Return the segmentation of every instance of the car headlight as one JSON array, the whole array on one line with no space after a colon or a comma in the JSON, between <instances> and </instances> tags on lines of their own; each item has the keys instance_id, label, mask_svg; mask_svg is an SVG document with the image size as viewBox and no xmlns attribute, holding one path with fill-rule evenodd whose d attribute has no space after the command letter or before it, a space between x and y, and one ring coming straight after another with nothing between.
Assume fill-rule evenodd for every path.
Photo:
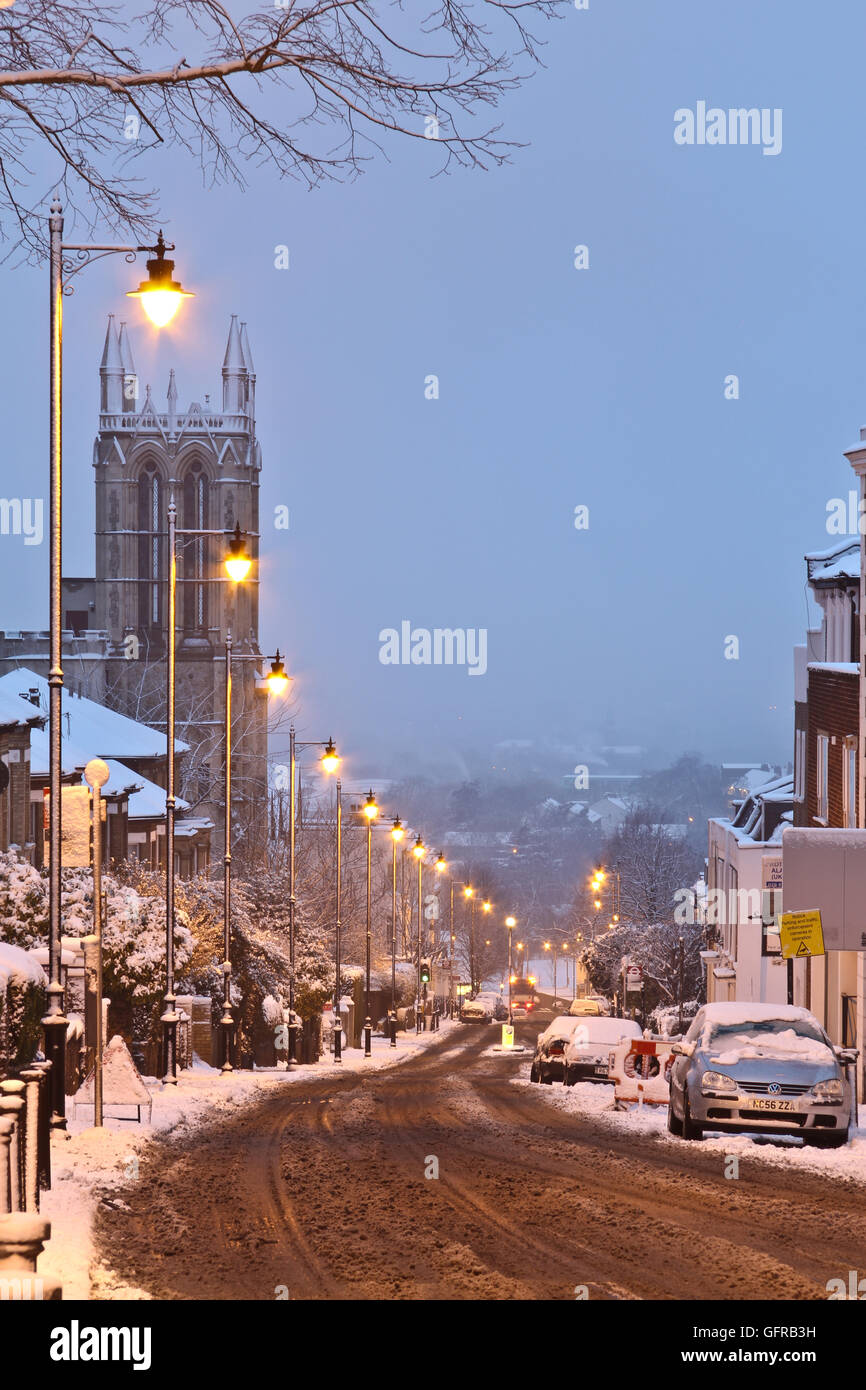
<instances>
[{"instance_id":1,"label":"car headlight","mask_svg":"<svg viewBox=\"0 0 866 1390\"><path fill-rule=\"evenodd\" d=\"M841 1104L843 1097L843 1086L841 1080L833 1078L820 1081L813 1086L810 1093L812 1099L820 1103Z\"/></svg>"},{"instance_id":2,"label":"car headlight","mask_svg":"<svg viewBox=\"0 0 866 1390\"><path fill-rule=\"evenodd\" d=\"M714 1071L707 1071L702 1075L701 1086L702 1094L723 1093L735 1094L738 1088L736 1081L727 1075Z\"/></svg>"}]
</instances>

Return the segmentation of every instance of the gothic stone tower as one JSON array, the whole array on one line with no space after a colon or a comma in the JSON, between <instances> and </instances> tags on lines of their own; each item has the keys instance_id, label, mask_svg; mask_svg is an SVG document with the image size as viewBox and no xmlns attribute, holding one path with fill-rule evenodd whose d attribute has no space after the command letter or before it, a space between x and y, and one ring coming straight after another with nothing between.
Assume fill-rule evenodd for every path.
<instances>
[{"instance_id":1,"label":"gothic stone tower","mask_svg":"<svg viewBox=\"0 0 866 1390\"><path fill-rule=\"evenodd\" d=\"M254 853L266 824L267 701L262 687L258 627L259 480L262 456L255 432L255 374L244 324L232 316L222 371L222 410L194 402L179 412L174 370L170 372L165 407L157 409L147 384L142 399L127 330L109 319L100 371L100 422L94 448L96 499L96 626L108 634L110 654L106 664L106 702L156 727L165 727L166 624L168 607L167 507L175 497L178 531L219 532L206 536L178 536L176 653L177 735L192 746L182 761L178 788L195 815L209 815L217 827L224 825L224 643L230 629L233 641L233 814L237 851ZM222 560L236 522L246 534L254 563L249 579L238 586L226 576ZM222 843L214 836L214 859Z\"/></svg>"}]
</instances>

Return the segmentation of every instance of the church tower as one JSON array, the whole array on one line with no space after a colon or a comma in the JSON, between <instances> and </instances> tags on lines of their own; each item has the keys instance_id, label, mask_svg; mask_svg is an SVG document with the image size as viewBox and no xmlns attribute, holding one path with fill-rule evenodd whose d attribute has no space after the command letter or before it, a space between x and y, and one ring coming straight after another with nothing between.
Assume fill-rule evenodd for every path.
<instances>
[{"instance_id":1,"label":"church tower","mask_svg":"<svg viewBox=\"0 0 866 1390\"><path fill-rule=\"evenodd\" d=\"M225 640L230 630L233 641L233 818L252 852L252 838L264 836L266 825L267 698L262 688L258 591L260 447L255 433L255 378L245 325L232 315L222 370L222 409L215 408L208 396L179 410L175 370L169 372L164 404L157 405L151 385L139 383L127 326L109 317L100 370L100 417L93 458L96 496L96 626L109 635L105 702L156 727L165 727L166 626L168 607L168 504L173 496L177 509L176 735L192 747L184 759L180 791L194 815L209 815L218 827L223 823ZM236 523L246 534L253 565L249 579L238 585L226 576L223 560Z\"/></svg>"}]
</instances>

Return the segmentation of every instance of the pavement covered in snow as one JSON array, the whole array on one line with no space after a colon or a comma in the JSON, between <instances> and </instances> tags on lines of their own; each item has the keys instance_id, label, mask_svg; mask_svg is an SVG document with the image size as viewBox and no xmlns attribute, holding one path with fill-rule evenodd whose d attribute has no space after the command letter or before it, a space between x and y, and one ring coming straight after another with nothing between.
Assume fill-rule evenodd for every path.
<instances>
[{"instance_id":1,"label":"pavement covered in snow","mask_svg":"<svg viewBox=\"0 0 866 1390\"><path fill-rule=\"evenodd\" d=\"M845 1181L866 1182L866 1116L861 1110L859 1127L852 1130L852 1140L841 1149L829 1150L806 1147L798 1138L786 1136L708 1133L702 1141L691 1143L670 1134L667 1129L667 1106L632 1105L622 1110L614 1109L614 1089L612 1085L584 1081L567 1088L560 1083L541 1085L529 1081L528 1066L512 1081L512 1085L531 1089L560 1110L606 1124L621 1134L651 1135L682 1150L693 1148L698 1152L711 1152L747 1157L751 1160L825 1174Z\"/></svg>"},{"instance_id":2,"label":"pavement covered in snow","mask_svg":"<svg viewBox=\"0 0 866 1390\"><path fill-rule=\"evenodd\" d=\"M123 1205L113 1191L136 1178L139 1153L156 1137L183 1132L251 1104L280 1087L320 1081L339 1070L328 1053L317 1064L300 1066L294 1071L264 1069L236 1071L225 1077L204 1063L179 1073L178 1085L165 1087L156 1078L144 1078L154 1101L150 1125L107 1117L103 1129L95 1129L88 1120L72 1119L72 1099L67 1097L68 1131L52 1135L52 1189L42 1194L41 1213L51 1222L51 1237L39 1261L39 1275L62 1282L64 1300L147 1298L140 1290L119 1286L109 1270L95 1264L91 1231L94 1213L100 1203L110 1207ZM443 1020L437 1032L399 1034L395 1050L385 1038L372 1037L372 1057L365 1061L361 1048L343 1050L341 1070L371 1071L400 1065L451 1030L462 1031L462 1025Z\"/></svg>"}]
</instances>

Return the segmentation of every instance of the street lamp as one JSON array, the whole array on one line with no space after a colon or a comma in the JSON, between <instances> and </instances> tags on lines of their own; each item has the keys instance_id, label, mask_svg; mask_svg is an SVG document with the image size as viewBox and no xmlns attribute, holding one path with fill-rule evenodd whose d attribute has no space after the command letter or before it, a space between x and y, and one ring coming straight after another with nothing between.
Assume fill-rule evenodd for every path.
<instances>
[{"instance_id":1,"label":"street lamp","mask_svg":"<svg viewBox=\"0 0 866 1390\"><path fill-rule=\"evenodd\" d=\"M421 992L422 923L422 870L426 849L419 832L411 852L416 857L418 869L418 908L417 931L417 958L416 981L417 1007L416 1012L416 1035L422 1031Z\"/></svg>"},{"instance_id":2,"label":"street lamp","mask_svg":"<svg viewBox=\"0 0 866 1390\"><path fill-rule=\"evenodd\" d=\"M164 269L135 292L149 313L154 292L170 293L175 310L183 297L191 297L171 277L173 263L164 260L165 245L160 234L156 247L64 243L62 207L56 196L51 205L49 220L50 335L49 404L49 483L50 511L49 604L50 653L49 686L49 984L47 990L47 1011L43 1019L46 1059L51 1062L51 1127L65 1130L65 1056L67 1021L64 1011L61 948L61 791L62 775L61 734L63 677L61 576L62 570L62 305L72 277L96 259L120 253L132 264L140 251L153 252ZM169 304L163 299L163 313L155 311L151 321L159 323Z\"/></svg>"},{"instance_id":3,"label":"street lamp","mask_svg":"<svg viewBox=\"0 0 866 1390\"><path fill-rule=\"evenodd\" d=\"M127 292L127 296L140 298L146 314L155 327L164 327L172 320L184 297L195 297L182 288L181 284L173 279L174 261L165 259L165 251L176 249L172 243L166 246L160 229L156 246L137 249L155 251L155 256L147 261L148 279L141 282L138 289Z\"/></svg>"},{"instance_id":4,"label":"street lamp","mask_svg":"<svg viewBox=\"0 0 866 1390\"><path fill-rule=\"evenodd\" d=\"M397 847L404 837L405 831L398 814L394 819L390 833L392 840L392 964L391 991L390 1045L396 1048L396 923Z\"/></svg>"},{"instance_id":5,"label":"street lamp","mask_svg":"<svg viewBox=\"0 0 866 1390\"><path fill-rule=\"evenodd\" d=\"M334 1007L334 1064L342 1064L342 1017L340 1007L341 991L340 987L341 965L341 898L342 840L342 821L341 778L336 780L336 853L335 876L335 984Z\"/></svg>"},{"instance_id":6,"label":"street lamp","mask_svg":"<svg viewBox=\"0 0 866 1390\"><path fill-rule=\"evenodd\" d=\"M225 536L225 531L199 528L182 530L177 527L177 506L172 492L168 507L168 588L166 684L167 719L166 724L166 991L164 999L162 1050L163 1054L163 1084L176 1084L176 1042L177 1018L174 989L175 866L174 861L176 799L175 790L176 652L177 537ZM222 1071L231 1070L229 1059L229 1032L233 1022L230 1012L230 798L231 733L230 724L231 664L232 637L230 629L226 636L226 782L224 880L224 980L223 1001L224 1055ZM246 549L245 536L237 522L223 563L229 576L236 584L248 576L252 563Z\"/></svg>"},{"instance_id":7,"label":"street lamp","mask_svg":"<svg viewBox=\"0 0 866 1390\"><path fill-rule=\"evenodd\" d=\"M309 747L321 747L325 750L320 759L323 770L327 773L336 770L340 763L332 739L325 741L297 741L294 723L290 727L290 805L289 828L289 944L290 966L289 995L289 1047L287 1063L287 1070L293 1070L296 1064L296 1034L297 1028L294 1005L295 997L295 908L296 904L295 843L296 811L295 783L296 755L298 750ZM339 990L339 977L336 985Z\"/></svg>"},{"instance_id":8,"label":"street lamp","mask_svg":"<svg viewBox=\"0 0 866 1390\"><path fill-rule=\"evenodd\" d=\"M364 1059L371 1057L372 1024L370 1014L371 964L371 893L372 871L372 824L380 812L371 788L362 809L367 823L367 863L366 886L366 963L365 988Z\"/></svg>"},{"instance_id":9,"label":"street lamp","mask_svg":"<svg viewBox=\"0 0 866 1390\"><path fill-rule=\"evenodd\" d=\"M508 969L509 991L509 1006L508 1023L511 1028L513 1025L512 998L512 987L514 978L512 967L512 949L513 931L517 924L516 919L513 915L509 915L505 920L505 924L508 931Z\"/></svg>"}]
</instances>

